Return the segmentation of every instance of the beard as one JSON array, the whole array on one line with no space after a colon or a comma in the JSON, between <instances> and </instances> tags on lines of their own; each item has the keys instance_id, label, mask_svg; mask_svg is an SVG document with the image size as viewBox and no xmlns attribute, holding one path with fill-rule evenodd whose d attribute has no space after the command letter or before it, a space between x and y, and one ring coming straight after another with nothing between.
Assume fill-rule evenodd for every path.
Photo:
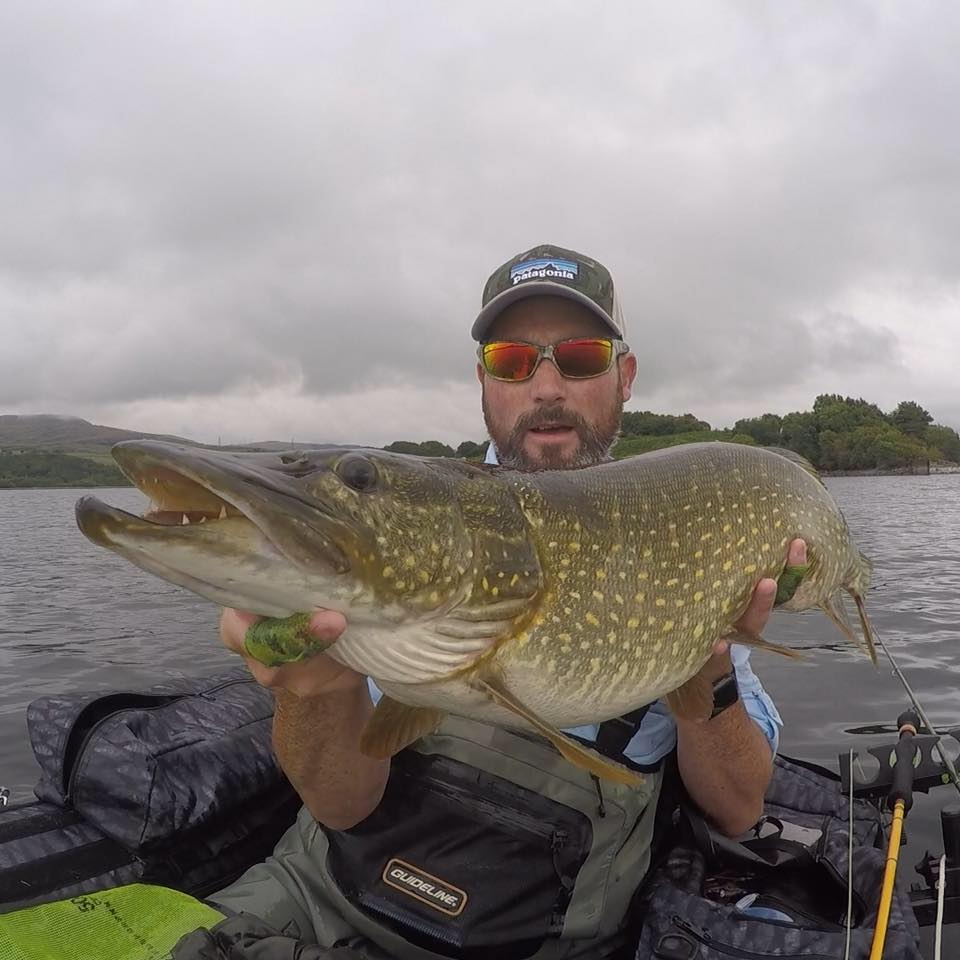
<instances>
[{"instance_id":1,"label":"beard","mask_svg":"<svg viewBox=\"0 0 960 960\"><path fill-rule=\"evenodd\" d=\"M623 405L622 395L619 388L612 406L596 424L589 424L583 417L560 404L539 407L520 416L510 431L500 429L491 414L484 391L482 397L482 409L487 430L496 449L499 464L507 468L527 472L557 469L572 469L595 465L610 459L612 448L620 433ZM528 430L558 422L571 427L577 435L579 442L572 454L546 447L535 460L526 452L523 441Z\"/></svg>"}]
</instances>

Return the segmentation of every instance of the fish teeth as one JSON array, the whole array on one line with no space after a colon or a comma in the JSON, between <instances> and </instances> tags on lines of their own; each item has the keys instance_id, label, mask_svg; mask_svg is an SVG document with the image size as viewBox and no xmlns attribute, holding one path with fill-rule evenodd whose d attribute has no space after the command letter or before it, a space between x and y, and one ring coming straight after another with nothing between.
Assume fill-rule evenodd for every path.
<instances>
[{"instance_id":1,"label":"fish teeth","mask_svg":"<svg viewBox=\"0 0 960 960\"><path fill-rule=\"evenodd\" d=\"M206 516L202 516L198 522L201 523L202 523L206 522L207 518Z\"/></svg>"},{"instance_id":2,"label":"fish teeth","mask_svg":"<svg viewBox=\"0 0 960 960\"><path fill-rule=\"evenodd\" d=\"M227 518L227 512L226 505L222 504L219 512L218 519L222 520Z\"/></svg>"},{"instance_id":3,"label":"fish teeth","mask_svg":"<svg viewBox=\"0 0 960 960\"><path fill-rule=\"evenodd\" d=\"M184 514L183 512L182 517L181 525L190 525L190 521L188 516L185 512Z\"/></svg>"}]
</instances>

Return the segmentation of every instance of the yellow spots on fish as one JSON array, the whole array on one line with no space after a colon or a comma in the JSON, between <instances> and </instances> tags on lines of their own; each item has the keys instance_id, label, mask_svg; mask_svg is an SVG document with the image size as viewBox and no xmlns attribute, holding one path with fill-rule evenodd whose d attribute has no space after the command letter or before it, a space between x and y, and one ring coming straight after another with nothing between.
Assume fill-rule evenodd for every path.
<instances>
[{"instance_id":1,"label":"yellow spots on fish","mask_svg":"<svg viewBox=\"0 0 960 960\"><path fill-rule=\"evenodd\" d=\"M698 590L693 594L693 598L694 602L699 602L703 599L704 595L703 591Z\"/></svg>"},{"instance_id":2,"label":"yellow spots on fish","mask_svg":"<svg viewBox=\"0 0 960 960\"><path fill-rule=\"evenodd\" d=\"M566 556L561 558L561 565L566 567L570 566L571 562L570 558Z\"/></svg>"},{"instance_id":3,"label":"yellow spots on fish","mask_svg":"<svg viewBox=\"0 0 960 960\"><path fill-rule=\"evenodd\" d=\"M395 581L395 587L398 591L402 591L406 589L407 583L403 580L399 579Z\"/></svg>"},{"instance_id":4,"label":"yellow spots on fish","mask_svg":"<svg viewBox=\"0 0 960 960\"><path fill-rule=\"evenodd\" d=\"M558 542L556 541L551 541L547 544L550 549L554 549L558 547Z\"/></svg>"},{"instance_id":5,"label":"yellow spots on fish","mask_svg":"<svg viewBox=\"0 0 960 960\"><path fill-rule=\"evenodd\" d=\"M604 594L601 591L595 590L592 592L592 596L599 601L603 602L604 598Z\"/></svg>"},{"instance_id":6,"label":"yellow spots on fish","mask_svg":"<svg viewBox=\"0 0 960 960\"><path fill-rule=\"evenodd\" d=\"M673 630L674 626L674 620L667 620L663 623L661 628L663 632L669 632Z\"/></svg>"},{"instance_id":7,"label":"yellow spots on fish","mask_svg":"<svg viewBox=\"0 0 960 960\"><path fill-rule=\"evenodd\" d=\"M651 615L647 619L647 625L651 627L655 625L657 621L656 617Z\"/></svg>"},{"instance_id":8,"label":"yellow spots on fish","mask_svg":"<svg viewBox=\"0 0 960 960\"><path fill-rule=\"evenodd\" d=\"M774 524L774 529L778 529L782 527L782 522L781 520L777 520Z\"/></svg>"},{"instance_id":9,"label":"yellow spots on fish","mask_svg":"<svg viewBox=\"0 0 960 960\"><path fill-rule=\"evenodd\" d=\"M430 602L435 604L439 602L440 598L440 595L438 591L435 590L430 593L428 598Z\"/></svg>"},{"instance_id":10,"label":"yellow spots on fish","mask_svg":"<svg viewBox=\"0 0 960 960\"><path fill-rule=\"evenodd\" d=\"M680 547L679 541L675 540L673 540L669 543L671 547L676 549Z\"/></svg>"},{"instance_id":11,"label":"yellow spots on fish","mask_svg":"<svg viewBox=\"0 0 960 960\"><path fill-rule=\"evenodd\" d=\"M519 575L515 573L512 577L510 581L510 586L513 587L518 583L520 578Z\"/></svg>"},{"instance_id":12,"label":"yellow spots on fish","mask_svg":"<svg viewBox=\"0 0 960 960\"><path fill-rule=\"evenodd\" d=\"M409 554L404 557L403 564L404 568L411 569L416 566L416 559L413 554Z\"/></svg>"},{"instance_id":13,"label":"yellow spots on fish","mask_svg":"<svg viewBox=\"0 0 960 960\"><path fill-rule=\"evenodd\" d=\"M586 622L592 626L600 626L600 621L593 612L587 612L584 618L585 622Z\"/></svg>"},{"instance_id":14,"label":"yellow spots on fish","mask_svg":"<svg viewBox=\"0 0 960 960\"><path fill-rule=\"evenodd\" d=\"M757 571L757 564L749 564L743 567L743 571L748 574Z\"/></svg>"},{"instance_id":15,"label":"yellow spots on fish","mask_svg":"<svg viewBox=\"0 0 960 960\"><path fill-rule=\"evenodd\" d=\"M642 555L644 559L651 557L653 552L651 548L648 547L643 550Z\"/></svg>"},{"instance_id":16,"label":"yellow spots on fish","mask_svg":"<svg viewBox=\"0 0 960 960\"><path fill-rule=\"evenodd\" d=\"M558 578L562 581L560 582L566 581L569 575L567 571L558 571Z\"/></svg>"},{"instance_id":17,"label":"yellow spots on fish","mask_svg":"<svg viewBox=\"0 0 960 960\"><path fill-rule=\"evenodd\" d=\"M417 574L418 579L424 584L430 583L430 573L424 569L420 569Z\"/></svg>"},{"instance_id":18,"label":"yellow spots on fish","mask_svg":"<svg viewBox=\"0 0 960 960\"><path fill-rule=\"evenodd\" d=\"M736 544L737 548L743 546L746 542L746 538L745 536L741 536L738 540Z\"/></svg>"},{"instance_id":19,"label":"yellow spots on fish","mask_svg":"<svg viewBox=\"0 0 960 960\"><path fill-rule=\"evenodd\" d=\"M729 571L733 565L731 560L728 560L723 563L722 568L725 571Z\"/></svg>"},{"instance_id":20,"label":"yellow spots on fish","mask_svg":"<svg viewBox=\"0 0 960 960\"><path fill-rule=\"evenodd\" d=\"M481 579L481 584L484 590L489 592L490 588L490 585L487 577L485 576Z\"/></svg>"},{"instance_id":21,"label":"yellow spots on fish","mask_svg":"<svg viewBox=\"0 0 960 960\"><path fill-rule=\"evenodd\" d=\"M702 635L704 631L704 627L702 623L699 623L694 627L693 634L694 639L698 639Z\"/></svg>"},{"instance_id":22,"label":"yellow spots on fish","mask_svg":"<svg viewBox=\"0 0 960 960\"><path fill-rule=\"evenodd\" d=\"M640 571L638 574L638 580L644 581L649 579L649 573L646 571Z\"/></svg>"},{"instance_id":23,"label":"yellow spots on fish","mask_svg":"<svg viewBox=\"0 0 960 960\"><path fill-rule=\"evenodd\" d=\"M676 586L679 582L679 578L671 578L666 581L666 587L672 587Z\"/></svg>"},{"instance_id":24,"label":"yellow spots on fish","mask_svg":"<svg viewBox=\"0 0 960 960\"><path fill-rule=\"evenodd\" d=\"M675 658L679 653L681 645L679 639L672 644L672 654Z\"/></svg>"},{"instance_id":25,"label":"yellow spots on fish","mask_svg":"<svg viewBox=\"0 0 960 960\"><path fill-rule=\"evenodd\" d=\"M721 585L721 580L718 579L713 581L712 586L713 589L718 589Z\"/></svg>"},{"instance_id":26,"label":"yellow spots on fish","mask_svg":"<svg viewBox=\"0 0 960 960\"><path fill-rule=\"evenodd\" d=\"M728 599L724 599L721 603L721 612L725 614L729 612L731 605L730 601Z\"/></svg>"},{"instance_id":27,"label":"yellow spots on fish","mask_svg":"<svg viewBox=\"0 0 960 960\"><path fill-rule=\"evenodd\" d=\"M618 614L614 611L609 612L609 617L613 622L618 623L620 618Z\"/></svg>"},{"instance_id":28,"label":"yellow spots on fish","mask_svg":"<svg viewBox=\"0 0 960 960\"><path fill-rule=\"evenodd\" d=\"M751 533L754 535L758 535L760 531L759 532L759 528L755 527L751 527Z\"/></svg>"},{"instance_id":29,"label":"yellow spots on fish","mask_svg":"<svg viewBox=\"0 0 960 960\"><path fill-rule=\"evenodd\" d=\"M703 568L698 568L694 574L695 579L703 579L705 575L705 572Z\"/></svg>"},{"instance_id":30,"label":"yellow spots on fish","mask_svg":"<svg viewBox=\"0 0 960 960\"><path fill-rule=\"evenodd\" d=\"M621 605L623 605L625 601L622 595L617 592L614 596L615 602Z\"/></svg>"},{"instance_id":31,"label":"yellow spots on fish","mask_svg":"<svg viewBox=\"0 0 960 960\"><path fill-rule=\"evenodd\" d=\"M655 600L655 606L660 607L664 607L666 604L666 600L658 596Z\"/></svg>"},{"instance_id":32,"label":"yellow spots on fish","mask_svg":"<svg viewBox=\"0 0 960 960\"><path fill-rule=\"evenodd\" d=\"M383 567L381 574L384 579L389 579L393 577L395 573L394 568L388 565Z\"/></svg>"},{"instance_id":33,"label":"yellow spots on fish","mask_svg":"<svg viewBox=\"0 0 960 960\"><path fill-rule=\"evenodd\" d=\"M499 587L495 586L493 587L492 587L490 591L491 595L495 597L498 596L499 592Z\"/></svg>"},{"instance_id":34,"label":"yellow spots on fish","mask_svg":"<svg viewBox=\"0 0 960 960\"><path fill-rule=\"evenodd\" d=\"M676 607L679 608L683 607L685 603L685 600L681 598L676 598L674 602Z\"/></svg>"},{"instance_id":35,"label":"yellow spots on fish","mask_svg":"<svg viewBox=\"0 0 960 960\"><path fill-rule=\"evenodd\" d=\"M645 600L645 596L646 596L644 592L638 592L634 594L634 601L638 603L643 603Z\"/></svg>"},{"instance_id":36,"label":"yellow spots on fish","mask_svg":"<svg viewBox=\"0 0 960 960\"><path fill-rule=\"evenodd\" d=\"M640 622L639 618L635 616L630 616L627 621L627 625L630 629L634 629L640 626Z\"/></svg>"},{"instance_id":37,"label":"yellow spots on fish","mask_svg":"<svg viewBox=\"0 0 960 960\"><path fill-rule=\"evenodd\" d=\"M557 665L556 660L551 658L547 662L545 666L548 673L552 675L555 675L557 671Z\"/></svg>"},{"instance_id":38,"label":"yellow spots on fish","mask_svg":"<svg viewBox=\"0 0 960 960\"><path fill-rule=\"evenodd\" d=\"M597 580L602 580L606 579L606 572L602 569L597 569L595 572L595 576Z\"/></svg>"},{"instance_id":39,"label":"yellow spots on fish","mask_svg":"<svg viewBox=\"0 0 960 960\"><path fill-rule=\"evenodd\" d=\"M580 551L582 545L577 541L570 541L567 545L567 547L570 551L575 553Z\"/></svg>"},{"instance_id":40,"label":"yellow spots on fish","mask_svg":"<svg viewBox=\"0 0 960 960\"><path fill-rule=\"evenodd\" d=\"M732 525L729 523L725 523L722 529L722 532L727 533L732 529Z\"/></svg>"}]
</instances>

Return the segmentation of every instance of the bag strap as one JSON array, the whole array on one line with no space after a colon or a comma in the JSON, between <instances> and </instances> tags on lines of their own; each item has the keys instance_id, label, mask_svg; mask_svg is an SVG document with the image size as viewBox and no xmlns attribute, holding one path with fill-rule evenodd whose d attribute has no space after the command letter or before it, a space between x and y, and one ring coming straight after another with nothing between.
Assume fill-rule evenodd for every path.
<instances>
[{"instance_id":1,"label":"bag strap","mask_svg":"<svg viewBox=\"0 0 960 960\"><path fill-rule=\"evenodd\" d=\"M629 760L624 755L624 751L629 743L637 733L641 724L651 705L647 704L620 717L613 718L600 723L595 743L595 748L606 757L623 762Z\"/></svg>"}]
</instances>

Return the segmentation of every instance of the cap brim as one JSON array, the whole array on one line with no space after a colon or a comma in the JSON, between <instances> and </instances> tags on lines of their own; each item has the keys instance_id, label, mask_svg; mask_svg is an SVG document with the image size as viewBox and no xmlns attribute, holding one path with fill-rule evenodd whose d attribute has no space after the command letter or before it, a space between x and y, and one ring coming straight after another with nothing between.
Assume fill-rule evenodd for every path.
<instances>
[{"instance_id":1,"label":"cap brim","mask_svg":"<svg viewBox=\"0 0 960 960\"><path fill-rule=\"evenodd\" d=\"M586 295L566 285L546 280L536 280L522 283L497 295L482 309L473 323L471 334L476 341L483 342L495 318L505 309L514 303L531 296L540 295L558 296L571 300L584 306L605 323L605 324L616 337L622 337L623 333L611 316Z\"/></svg>"}]
</instances>

